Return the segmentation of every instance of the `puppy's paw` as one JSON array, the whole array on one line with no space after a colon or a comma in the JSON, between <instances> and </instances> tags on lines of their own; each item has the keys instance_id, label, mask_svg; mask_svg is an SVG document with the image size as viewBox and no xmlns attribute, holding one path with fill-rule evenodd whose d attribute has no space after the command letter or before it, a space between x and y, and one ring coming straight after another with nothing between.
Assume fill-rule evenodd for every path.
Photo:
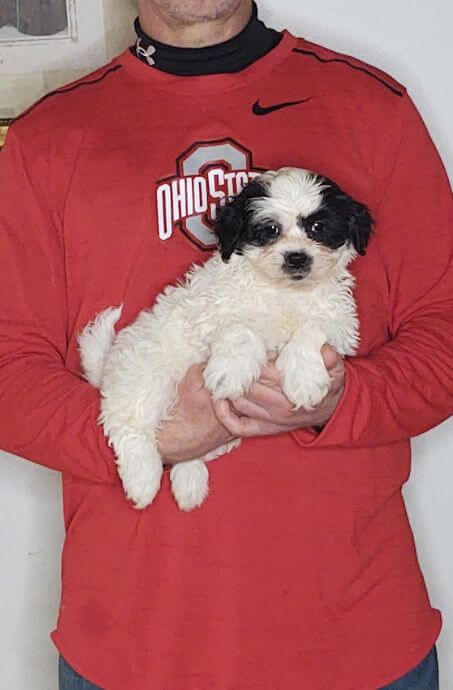
<instances>
[{"instance_id":1,"label":"puppy's paw","mask_svg":"<svg viewBox=\"0 0 453 690\"><path fill-rule=\"evenodd\" d=\"M115 439L114 447L117 455L117 462L118 472L122 482L124 490L128 498L134 503L136 508L141 509L146 508L153 500L159 489L163 470L161 459L155 445L140 434L127 433Z\"/></svg>"},{"instance_id":2,"label":"puppy's paw","mask_svg":"<svg viewBox=\"0 0 453 690\"><path fill-rule=\"evenodd\" d=\"M321 366L317 372L312 372L311 375L304 378L302 385L298 390L291 390L292 397L290 398L294 403L296 408L303 408L308 411L317 407L325 397L330 389L331 381L327 371L322 371Z\"/></svg>"},{"instance_id":3,"label":"puppy's paw","mask_svg":"<svg viewBox=\"0 0 453 690\"><path fill-rule=\"evenodd\" d=\"M283 352L276 364L282 376L282 388L284 393L289 400L294 403L296 409L303 408L308 411L319 405L329 391L331 383L330 377L324 365L322 358L318 353L311 355L309 353L305 356L285 356Z\"/></svg>"},{"instance_id":4,"label":"puppy's paw","mask_svg":"<svg viewBox=\"0 0 453 690\"><path fill-rule=\"evenodd\" d=\"M208 471L204 463L200 460L193 460L191 461L178 463L174 465L170 473L172 492L180 509L187 512L201 505L207 496L209 491L208 482Z\"/></svg>"},{"instance_id":5,"label":"puppy's paw","mask_svg":"<svg viewBox=\"0 0 453 690\"><path fill-rule=\"evenodd\" d=\"M158 466L151 466L146 469L142 467L139 471L130 472L125 476L120 473L124 490L128 498L134 503L134 507L138 509L143 509L150 505L155 497L160 487L163 468L161 462Z\"/></svg>"},{"instance_id":6,"label":"puppy's paw","mask_svg":"<svg viewBox=\"0 0 453 690\"><path fill-rule=\"evenodd\" d=\"M239 356L228 360L215 356L211 356L204 370L203 375L206 386L211 393L214 401L225 399L229 399L233 400L247 392L254 380L259 378L261 368L259 362L251 358L247 358Z\"/></svg>"}]
</instances>

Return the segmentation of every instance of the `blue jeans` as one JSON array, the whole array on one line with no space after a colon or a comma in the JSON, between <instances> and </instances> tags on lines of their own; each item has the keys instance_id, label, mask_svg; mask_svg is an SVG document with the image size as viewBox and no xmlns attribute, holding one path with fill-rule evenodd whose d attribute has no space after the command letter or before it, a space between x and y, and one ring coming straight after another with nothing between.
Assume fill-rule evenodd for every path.
<instances>
[{"instance_id":1,"label":"blue jeans","mask_svg":"<svg viewBox=\"0 0 453 690\"><path fill-rule=\"evenodd\" d=\"M414 669L404 676L392 683L379 690L439 690L437 655L435 646L425 659ZM60 656L59 667L59 690L103 690L90 682L85 680L74 671L64 659Z\"/></svg>"},{"instance_id":2,"label":"blue jeans","mask_svg":"<svg viewBox=\"0 0 453 690\"><path fill-rule=\"evenodd\" d=\"M84 679L64 660L61 655L59 658L59 690L101 690L99 687Z\"/></svg>"},{"instance_id":3,"label":"blue jeans","mask_svg":"<svg viewBox=\"0 0 453 690\"><path fill-rule=\"evenodd\" d=\"M415 668L407 674L395 681L383 687L379 690L439 690L439 680L437 652L434 646L427 657Z\"/></svg>"}]
</instances>

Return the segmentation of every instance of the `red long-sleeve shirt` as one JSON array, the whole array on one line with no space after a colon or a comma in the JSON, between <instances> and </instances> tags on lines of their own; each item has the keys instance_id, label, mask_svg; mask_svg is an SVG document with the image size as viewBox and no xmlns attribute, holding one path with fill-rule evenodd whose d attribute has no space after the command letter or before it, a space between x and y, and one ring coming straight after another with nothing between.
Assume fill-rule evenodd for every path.
<instances>
[{"instance_id":1,"label":"red long-sleeve shirt","mask_svg":"<svg viewBox=\"0 0 453 690\"><path fill-rule=\"evenodd\" d=\"M417 665L440 633L440 614L429 604L401 494L410 469L410 437L437 424L451 414L453 397L452 198L444 168L422 121L402 86L372 67L286 34L274 50L241 72L185 78L154 71L127 52L96 73L49 96L13 125L0 158L0 418L0 447L62 472L67 536L64 548L62 602L54 642L71 665L88 679L108 690L275 690L369 690L390 682ZM99 393L81 378L76 335L99 310L123 302L122 326L151 304L164 285L182 275L192 262L204 261L212 245L211 210L222 195L236 193L251 172L285 165L304 167L325 174L371 208L377 225L366 255L353 262L362 338L358 356L346 362L346 390L334 415L320 434L305 430L276 437L245 440L239 450L210 464L211 494L203 507L188 515L178 510L169 490L168 474L153 505L139 512L125 499L110 449L97 422Z\"/></svg>"}]
</instances>

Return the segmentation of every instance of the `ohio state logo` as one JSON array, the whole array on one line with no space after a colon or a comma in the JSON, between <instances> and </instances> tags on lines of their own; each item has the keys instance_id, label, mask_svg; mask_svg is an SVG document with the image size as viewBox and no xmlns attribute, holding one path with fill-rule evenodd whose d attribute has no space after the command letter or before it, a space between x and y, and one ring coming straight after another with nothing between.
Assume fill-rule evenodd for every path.
<instances>
[{"instance_id":1,"label":"ohio state logo","mask_svg":"<svg viewBox=\"0 0 453 690\"><path fill-rule=\"evenodd\" d=\"M176 162L176 176L158 181L156 191L156 203L158 219L158 232L160 240L167 240L173 235L176 226L194 243L203 250L209 250L215 247L216 241L213 229L217 206L225 203L226 198L237 194L252 179L264 171L253 166L251 152L233 140L224 139L219 141L196 143L180 156Z\"/></svg>"}]
</instances>

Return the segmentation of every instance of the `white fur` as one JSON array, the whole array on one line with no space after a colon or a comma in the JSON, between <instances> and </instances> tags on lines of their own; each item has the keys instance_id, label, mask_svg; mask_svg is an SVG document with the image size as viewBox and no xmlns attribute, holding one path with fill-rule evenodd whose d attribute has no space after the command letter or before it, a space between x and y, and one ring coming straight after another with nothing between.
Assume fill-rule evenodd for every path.
<instances>
[{"instance_id":1,"label":"white fur","mask_svg":"<svg viewBox=\"0 0 453 690\"><path fill-rule=\"evenodd\" d=\"M228 263L224 263L217 252L202 266L194 266L188 273L183 284L167 287L151 309L143 310L134 323L124 328L113 338L114 326L121 309L106 309L80 335L80 347L84 376L102 392L100 421L116 454L118 469L126 494L140 509L151 503L160 485L162 464L156 444L156 432L164 420L168 419L176 399L178 385L191 365L206 362L204 380L215 401L224 398L234 399L248 390L252 382L258 378L270 351L277 354L276 364L282 376L283 391L296 407L310 409L319 404L331 384L320 351L323 343L329 343L342 355L354 353L358 342L358 322L352 293L353 279L346 266L356 253L348 245L332 252L313 243L299 229L297 238L287 236L299 213L311 214L320 201L320 180L304 171L289 175L286 169L279 181L278 173L267 173L277 195L272 201L288 219L288 231L272 248L254 247L242 255L234 254ZM172 491L181 509L190 510L202 503L208 492L208 474L205 462L228 452L240 442L235 441L196 460L175 464L171 471ZM306 279L296 282L282 274L280 256L300 244L309 247L313 260L313 271Z\"/></svg>"},{"instance_id":2,"label":"white fur","mask_svg":"<svg viewBox=\"0 0 453 690\"><path fill-rule=\"evenodd\" d=\"M260 182L264 184L270 196L253 201L251 205L254 209L254 218L258 222L268 218L271 211L272 217L278 217L284 226L288 227L295 223L298 216L309 216L319 208L322 202L322 191L325 186L324 180L311 171L294 168L282 168L278 171L269 171L259 176Z\"/></svg>"}]
</instances>

